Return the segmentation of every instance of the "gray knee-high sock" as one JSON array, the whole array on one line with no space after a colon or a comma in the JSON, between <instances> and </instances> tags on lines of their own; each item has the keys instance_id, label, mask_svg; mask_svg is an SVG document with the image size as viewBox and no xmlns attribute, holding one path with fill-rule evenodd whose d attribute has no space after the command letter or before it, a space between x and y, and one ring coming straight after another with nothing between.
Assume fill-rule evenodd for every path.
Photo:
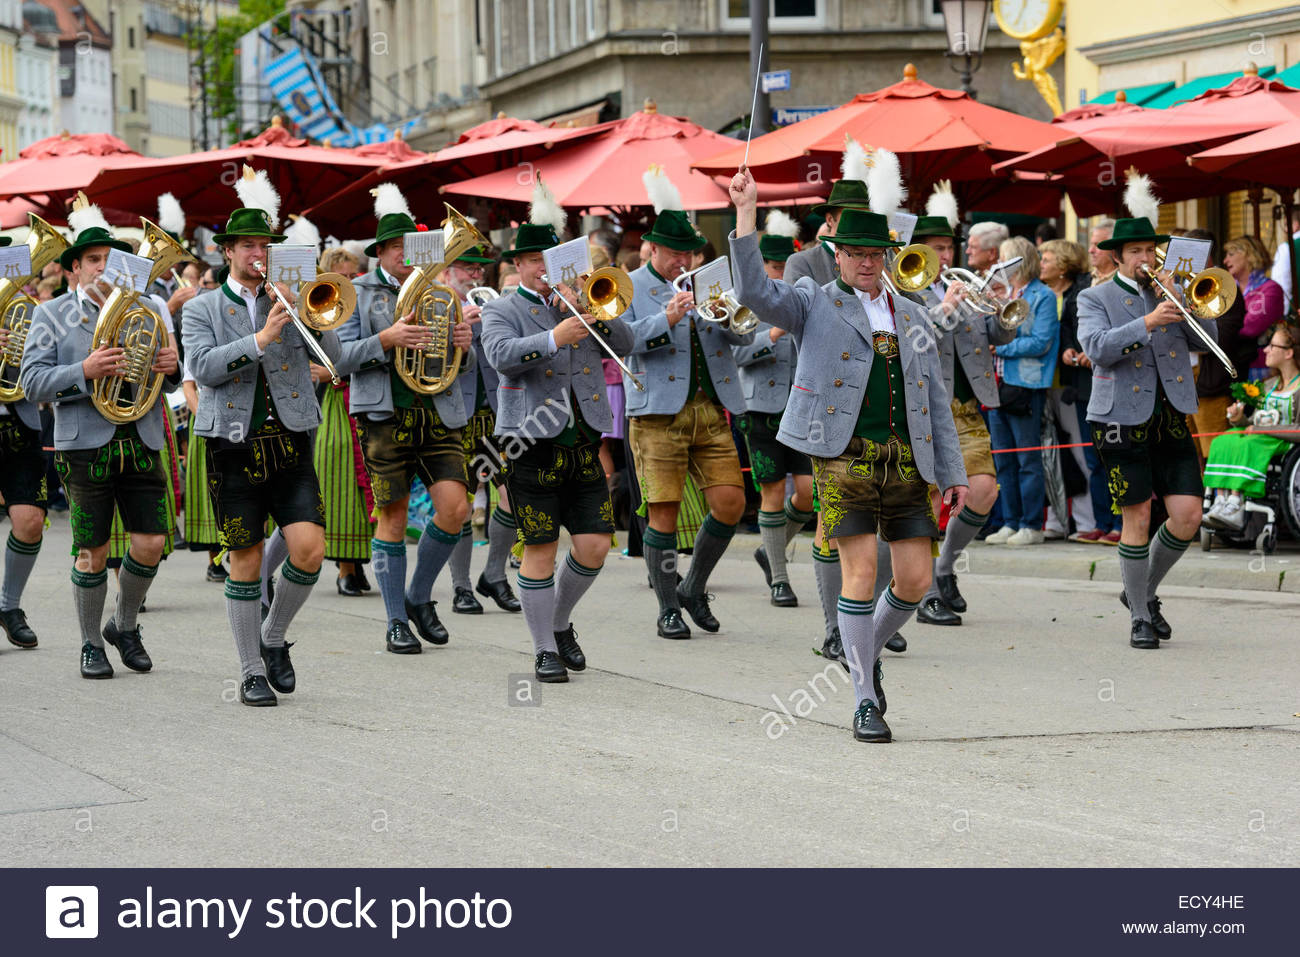
<instances>
[{"instance_id":1,"label":"gray knee-high sock","mask_svg":"<svg viewBox=\"0 0 1300 957\"><path fill-rule=\"evenodd\" d=\"M488 525L489 543L488 554L483 574L486 581L492 583L506 580L506 560L517 539L516 523L511 513L503 510L498 506L493 511Z\"/></svg>"},{"instance_id":2,"label":"gray knee-high sock","mask_svg":"<svg viewBox=\"0 0 1300 957\"><path fill-rule=\"evenodd\" d=\"M973 541L974 537L987 521L988 514L978 514L968 507L964 507L948 524L945 536L935 567L936 574L951 575L958 555Z\"/></svg>"},{"instance_id":3,"label":"gray knee-high sock","mask_svg":"<svg viewBox=\"0 0 1300 957\"><path fill-rule=\"evenodd\" d=\"M892 554L889 544L881 536L876 536L877 550L876 576L873 590L874 600L878 608L882 596L892 580Z\"/></svg>"},{"instance_id":4,"label":"gray knee-high sock","mask_svg":"<svg viewBox=\"0 0 1300 957\"><path fill-rule=\"evenodd\" d=\"M129 551L123 559L118 579L119 592L114 620L120 630L129 631L135 628L138 609L144 601L148 590L158 570L158 565L149 566L135 561Z\"/></svg>"},{"instance_id":5,"label":"gray knee-high sock","mask_svg":"<svg viewBox=\"0 0 1300 957\"><path fill-rule=\"evenodd\" d=\"M780 582L788 583L788 575L786 566L785 545L786 518L783 512L759 510L758 519L761 542L766 553L771 571L771 579L774 584Z\"/></svg>"},{"instance_id":6,"label":"gray knee-high sock","mask_svg":"<svg viewBox=\"0 0 1300 957\"><path fill-rule=\"evenodd\" d=\"M7 611L20 607L23 591L33 569L42 543L41 538L33 543L21 542L11 532L8 538L6 549L2 591L0 591L0 610Z\"/></svg>"},{"instance_id":7,"label":"gray knee-high sock","mask_svg":"<svg viewBox=\"0 0 1300 957\"><path fill-rule=\"evenodd\" d=\"M658 601L660 615L669 610L680 608L676 592L677 559L675 535L658 531L652 528L647 527L643 535L643 551L650 580Z\"/></svg>"},{"instance_id":8,"label":"gray knee-high sock","mask_svg":"<svg viewBox=\"0 0 1300 957\"><path fill-rule=\"evenodd\" d=\"M1148 595L1150 573L1149 566L1150 550L1148 545L1135 546L1125 544L1121 542L1118 547L1122 583L1127 596L1132 621L1142 620L1151 621L1147 602L1141 598Z\"/></svg>"},{"instance_id":9,"label":"gray knee-high sock","mask_svg":"<svg viewBox=\"0 0 1300 957\"><path fill-rule=\"evenodd\" d=\"M1147 595L1148 601L1155 598L1159 585L1172 567L1183 555L1191 544L1191 540L1183 540L1176 537L1169 531L1167 522L1160 526L1154 539L1149 548L1149 563Z\"/></svg>"},{"instance_id":10,"label":"gray knee-high sock","mask_svg":"<svg viewBox=\"0 0 1300 957\"><path fill-rule=\"evenodd\" d=\"M433 584L462 536L460 532L449 533L440 528L431 519L427 524L418 544L416 562L406 594L412 605L424 604L430 601Z\"/></svg>"},{"instance_id":11,"label":"gray knee-high sock","mask_svg":"<svg viewBox=\"0 0 1300 957\"><path fill-rule=\"evenodd\" d=\"M281 567L288 556L288 547L281 529L277 526L266 540L263 548L261 572L261 591L260 598L263 605L270 605L269 584L277 569Z\"/></svg>"},{"instance_id":12,"label":"gray knee-high sock","mask_svg":"<svg viewBox=\"0 0 1300 957\"><path fill-rule=\"evenodd\" d=\"M471 522L467 521L462 527L461 536L453 550L449 562L453 590L471 589L470 572L473 543L473 527Z\"/></svg>"},{"instance_id":13,"label":"gray knee-high sock","mask_svg":"<svg viewBox=\"0 0 1300 957\"><path fill-rule=\"evenodd\" d=\"M228 576L224 586L228 616L234 638L241 669L241 680L256 676L265 676L265 669L259 646L261 623L259 601L261 588L259 581L239 582ZM277 589L276 601L281 600Z\"/></svg>"},{"instance_id":14,"label":"gray knee-high sock","mask_svg":"<svg viewBox=\"0 0 1300 957\"><path fill-rule=\"evenodd\" d=\"M570 626L572 613L578 602L592 585L602 567L590 568L583 565L569 552L556 578L554 618L554 631L564 631Z\"/></svg>"},{"instance_id":15,"label":"gray knee-high sock","mask_svg":"<svg viewBox=\"0 0 1300 957\"><path fill-rule=\"evenodd\" d=\"M553 625L555 617L556 597L554 574L545 579L532 579L521 574L517 576L518 595L534 646L534 655L545 651L558 652Z\"/></svg>"},{"instance_id":16,"label":"gray knee-high sock","mask_svg":"<svg viewBox=\"0 0 1300 957\"><path fill-rule=\"evenodd\" d=\"M407 618L405 606L406 564L406 547L404 542L392 542L375 538L371 541L374 569L384 603L388 622L405 622Z\"/></svg>"},{"instance_id":17,"label":"gray knee-high sock","mask_svg":"<svg viewBox=\"0 0 1300 957\"><path fill-rule=\"evenodd\" d=\"M98 648L104 647L101 628L103 610L107 589L107 569L94 573L78 571L74 566L71 572L71 579L73 586L74 604L84 644L88 643Z\"/></svg>"},{"instance_id":18,"label":"gray knee-high sock","mask_svg":"<svg viewBox=\"0 0 1300 957\"><path fill-rule=\"evenodd\" d=\"M880 599L876 601L873 622L875 642L874 653L871 664L881 656L885 644L915 612L921 602L907 602L897 597L891 587L887 587Z\"/></svg>"},{"instance_id":19,"label":"gray knee-high sock","mask_svg":"<svg viewBox=\"0 0 1300 957\"><path fill-rule=\"evenodd\" d=\"M695 540L690 568L683 582L682 589L684 594L695 596L703 594L707 587L708 578L733 538L736 526L723 524L710 513L706 515Z\"/></svg>"},{"instance_id":20,"label":"gray knee-high sock","mask_svg":"<svg viewBox=\"0 0 1300 957\"><path fill-rule=\"evenodd\" d=\"M855 600L837 596L837 617L844 649L849 666L858 705L867 699L876 702L872 678L875 658L873 631L873 602Z\"/></svg>"},{"instance_id":21,"label":"gray knee-high sock","mask_svg":"<svg viewBox=\"0 0 1300 957\"><path fill-rule=\"evenodd\" d=\"M831 549L828 555L823 555L820 547L813 547L813 572L824 617L827 639L831 636L833 630L839 627L837 604L842 584L842 576L838 549Z\"/></svg>"},{"instance_id":22,"label":"gray knee-high sock","mask_svg":"<svg viewBox=\"0 0 1300 957\"><path fill-rule=\"evenodd\" d=\"M290 559L286 559L281 569L281 577L268 615L261 629L263 643L269 647L283 646L288 626L307 600L319 577L319 568L314 572L306 572L296 567Z\"/></svg>"},{"instance_id":23,"label":"gray knee-high sock","mask_svg":"<svg viewBox=\"0 0 1300 957\"><path fill-rule=\"evenodd\" d=\"M785 532L785 541L787 545L813 518L815 513L811 511L804 512L793 507L793 498L787 498L784 511L786 521Z\"/></svg>"}]
</instances>

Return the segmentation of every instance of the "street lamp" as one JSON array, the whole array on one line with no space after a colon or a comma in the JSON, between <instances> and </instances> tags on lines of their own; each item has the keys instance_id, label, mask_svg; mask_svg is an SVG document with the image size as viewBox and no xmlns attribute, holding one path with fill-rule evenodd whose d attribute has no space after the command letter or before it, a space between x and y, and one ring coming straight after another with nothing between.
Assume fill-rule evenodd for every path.
<instances>
[{"instance_id":1,"label":"street lamp","mask_svg":"<svg viewBox=\"0 0 1300 957\"><path fill-rule=\"evenodd\" d=\"M986 39L991 0L940 0L948 44L945 56L962 58L960 68L950 60L950 67L961 74L963 91L973 98L977 95L971 84L972 74L980 68Z\"/></svg>"}]
</instances>

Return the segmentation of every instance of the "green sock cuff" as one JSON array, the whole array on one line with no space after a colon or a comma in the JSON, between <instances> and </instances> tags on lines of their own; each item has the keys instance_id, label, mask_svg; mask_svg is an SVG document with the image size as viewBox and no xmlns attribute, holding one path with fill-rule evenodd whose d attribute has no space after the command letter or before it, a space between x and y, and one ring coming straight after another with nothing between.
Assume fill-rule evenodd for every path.
<instances>
[{"instance_id":1,"label":"green sock cuff","mask_svg":"<svg viewBox=\"0 0 1300 957\"><path fill-rule=\"evenodd\" d=\"M1186 550L1190 545L1193 540L1187 540L1179 539L1168 530L1167 522L1161 525L1157 533L1157 538L1160 543L1169 549L1181 552Z\"/></svg>"},{"instance_id":2,"label":"green sock cuff","mask_svg":"<svg viewBox=\"0 0 1300 957\"><path fill-rule=\"evenodd\" d=\"M314 572L308 572L298 568L292 564L291 560L286 559L281 568L282 575L285 580L299 585L312 586L318 581L320 573L319 568ZM259 583L259 597L260 595L260 581Z\"/></svg>"},{"instance_id":3,"label":"green sock cuff","mask_svg":"<svg viewBox=\"0 0 1300 957\"><path fill-rule=\"evenodd\" d=\"M460 534L462 538L473 536L473 527L472 522L466 521L463 525Z\"/></svg>"},{"instance_id":4,"label":"green sock cuff","mask_svg":"<svg viewBox=\"0 0 1300 957\"><path fill-rule=\"evenodd\" d=\"M848 599L843 596L839 596L837 602L837 610L846 614L853 615L869 615L873 613L874 609L874 602L870 600L864 601Z\"/></svg>"},{"instance_id":5,"label":"green sock cuff","mask_svg":"<svg viewBox=\"0 0 1300 957\"><path fill-rule=\"evenodd\" d=\"M976 512L966 505L957 515L958 520L977 529L982 528L987 522L989 516L988 513L981 514Z\"/></svg>"},{"instance_id":6,"label":"green sock cuff","mask_svg":"<svg viewBox=\"0 0 1300 957\"><path fill-rule=\"evenodd\" d=\"M375 538L371 542L372 550L382 552L391 555L405 554L406 547L404 542L392 542Z\"/></svg>"},{"instance_id":7,"label":"green sock cuff","mask_svg":"<svg viewBox=\"0 0 1300 957\"><path fill-rule=\"evenodd\" d=\"M792 498L786 500L784 509L784 513L787 518L792 521L806 522L811 521L815 514L815 512L811 510L805 512L794 507Z\"/></svg>"},{"instance_id":8,"label":"green sock cuff","mask_svg":"<svg viewBox=\"0 0 1300 957\"><path fill-rule=\"evenodd\" d=\"M542 590L554 587L554 576L552 575L545 579L532 579L521 574L517 576L517 584L520 589L527 590Z\"/></svg>"},{"instance_id":9,"label":"green sock cuff","mask_svg":"<svg viewBox=\"0 0 1300 957\"><path fill-rule=\"evenodd\" d=\"M905 611L915 610L920 604L920 601L912 602L907 602L900 598L893 592L892 587L887 587L882 596L883 602L898 610Z\"/></svg>"},{"instance_id":10,"label":"green sock cuff","mask_svg":"<svg viewBox=\"0 0 1300 957\"><path fill-rule=\"evenodd\" d=\"M603 566L592 568L583 565L576 560L570 551L566 556L566 564L574 573L587 577L595 577L600 571Z\"/></svg>"},{"instance_id":11,"label":"green sock cuff","mask_svg":"<svg viewBox=\"0 0 1300 957\"><path fill-rule=\"evenodd\" d=\"M661 550L675 550L676 544L676 540L673 534L661 532L652 528L647 528L642 536L644 545Z\"/></svg>"},{"instance_id":12,"label":"green sock cuff","mask_svg":"<svg viewBox=\"0 0 1300 957\"><path fill-rule=\"evenodd\" d=\"M96 572L84 572L79 570L74 567L71 571L71 581L74 586L84 588L95 588L105 584L107 579L107 569Z\"/></svg>"},{"instance_id":13,"label":"green sock cuff","mask_svg":"<svg viewBox=\"0 0 1300 957\"><path fill-rule=\"evenodd\" d=\"M840 564L838 549L834 549L830 550L829 554L823 554L819 547L813 548L813 557L815 561L826 563Z\"/></svg>"},{"instance_id":14,"label":"green sock cuff","mask_svg":"<svg viewBox=\"0 0 1300 957\"><path fill-rule=\"evenodd\" d=\"M498 506L492 511L491 520L510 528L515 528L516 524L512 513L503 510Z\"/></svg>"},{"instance_id":15,"label":"green sock cuff","mask_svg":"<svg viewBox=\"0 0 1300 957\"><path fill-rule=\"evenodd\" d=\"M1149 556L1149 545L1136 546L1120 543L1118 547L1118 553L1120 558L1125 559L1146 561Z\"/></svg>"},{"instance_id":16,"label":"green sock cuff","mask_svg":"<svg viewBox=\"0 0 1300 957\"><path fill-rule=\"evenodd\" d=\"M786 515L784 511L772 511L772 512L760 510L758 513L758 523L760 527L779 527L784 528L786 521Z\"/></svg>"},{"instance_id":17,"label":"green sock cuff","mask_svg":"<svg viewBox=\"0 0 1300 957\"><path fill-rule=\"evenodd\" d=\"M29 555L36 555L40 551L43 539L39 539L33 543L26 543L18 540L11 531L8 538L7 545L8 549L20 554Z\"/></svg>"},{"instance_id":18,"label":"green sock cuff","mask_svg":"<svg viewBox=\"0 0 1300 957\"><path fill-rule=\"evenodd\" d=\"M704 533L723 540L729 540L734 536L737 525L727 525L719 521L710 513L705 516L701 529Z\"/></svg>"},{"instance_id":19,"label":"green sock cuff","mask_svg":"<svg viewBox=\"0 0 1300 957\"><path fill-rule=\"evenodd\" d=\"M461 532L449 533L443 530L431 520L425 525L424 534L429 537L438 542L449 545L455 545L459 540Z\"/></svg>"},{"instance_id":20,"label":"green sock cuff","mask_svg":"<svg viewBox=\"0 0 1300 957\"><path fill-rule=\"evenodd\" d=\"M237 581L228 576L224 584L225 597L230 600L241 601L258 601L261 597L261 584L260 580L248 582Z\"/></svg>"},{"instance_id":21,"label":"green sock cuff","mask_svg":"<svg viewBox=\"0 0 1300 957\"><path fill-rule=\"evenodd\" d=\"M156 576L158 569L158 565L147 566L136 561L128 550L122 561L122 570L127 571L138 577L150 579Z\"/></svg>"}]
</instances>

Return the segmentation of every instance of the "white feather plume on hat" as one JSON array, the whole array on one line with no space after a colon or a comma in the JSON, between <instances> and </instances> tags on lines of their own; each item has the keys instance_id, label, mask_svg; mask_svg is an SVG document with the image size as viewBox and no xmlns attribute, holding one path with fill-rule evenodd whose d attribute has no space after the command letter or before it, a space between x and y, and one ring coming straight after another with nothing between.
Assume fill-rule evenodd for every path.
<instances>
[{"instance_id":1,"label":"white feather plume on hat","mask_svg":"<svg viewBox=\"0 0 1300 957\"><path fill-rule=\"evenodd\" d=\"M851 134L845 133L845 145L841 165L842 179L858 180L865 182L868 178L869 170L871 166L865 147L851 136Z\"/></svg>"},{"instance_id":2,"label":"white feather plume on hat","mask_svg":"<svg viewBox=\"0 0 1300 957\"><path fill-rule=\"evenodd\" d=\"M926 216L940 216L946 219L952 228L956 228L959 220L959 214L958 205L949 180L941 180L936 183L934 190L927 201L926 210Z\"/></svg>"},{"instance_id":3,"label":"white feather plume on hat","mask_svg":"<svg viewBox=\"0 0 1300 957\"><path fill-rule=\"evenodd\" d=\"M1123 197L1124 205L1134 217L1147 219L1154 228L1158 223L1160 204L1153 191L1153 184L1150 177L1139 173L1134 167L1127 172L1127 183Z\"/></svg>"},{"instance_id":4,"label":"white feather plume on hat","mask_svg":"<svg viewBox=\"0 0 1300 957\"><path fill-rule=\"evenodd\" d=\"M238 198L245 208L259 209L266 213L268 223L273 231L277 229L280 221L279 216L281 198L264 170L254 171L251 167L244 165L242 178L236 182L235 187Z\"/></svg>"},{"instance_id":5,"label":"white feather plume on hat","mask_svg":"<svg viewBox=\"0 0 1300 957\"><path fill-rule=\"evenodd\" d=\"M382 183L370 192L374 197L374 212L377 220L386 215L395 214L405 215L413 219L408 203L400 189L397 185L390 183Z\"/></svg>"},{"instance_id":6,"label":"white feather plume on hat","mask_svg":"<svg viewBox=\"0 0 1300 957\"><path fill-rule=\"evenodd\" d=\"M765 232L770 235L782 236L794 239L798 238L800 231L798 223L786 213L778 209L768 213L765 225Z\"/></svg>"},{"instance_id":7,"label":"white feather plume on hat","mask_svg":"<svg viewBox=\"0 0 1300 957\"><path fill-rule=\"evenodd\" d=\"M656 215L666 210L684 210L684 204L679 190L667 175L662 166L654 163L641 176L648 197L654 209Z\"/></svg>"},{"instance_id":8,"label":"white feather plume on hat","mask_svg":"<svg viewBox=\"0 0 1300 957\"><path fill-rule=\"evenodd\" d=\"M529 222L535 225L550 225L558 237L563 235L567 220L567 215L550 190L543 182L539 172L533 191L529 211Z\"/></svg>"},{"instance_id":9,"label":"white feather plume on hat","mask_svg":"<svg viewBox=\"0 0 1300 957\"><path fill-rule=\"evenodd\" d=\"M370 257L366 255L365 250L369 244L364 240L345 240L341 244L356 260L364 266L368 262Z\"/></svg>"},{"instance_id":10,"label":"white feather plume on hat","mask_svg":"<svg viewBox=\"0 0 1300 957\"><path fill-rule=\"evenodd\" d=\"M185 215L179 202L171 191L158 196L158 225L167 232L179 235L184 233L186 222Z\"/></svg>"},{"instance_id":11,"label":"white feather plume on hat","mask_svg":"<svg viewBox=\"0 0 1300 957\"><path fill-rule=\"evenodd\" d=\"M285 242L292 244L314 246L319 253L321 236L317 227L305 217L297 214L289 214L290 224L284 232Z\"/></svg>"},{"instance_id":12,"label":"white feather plume on hat","mask_svg":"<svg viewBox=\"0 0 1300 957\"><path fill-rule=\"evenodd\" d=\"M110 227L98 206L91 203L84 192L79 191L74 200L68 216L68 226L75 237L85 230L98 227L110 232Z\"/></svg>"},{"instance_id":13,"label":"white feather plume on hat","mask_svg":"<svg viewBox=\"0 0 1300 957\"><path fill-rule=\"evenodd\" d=\"M900 210L907 196L907 191L903 182L900 162L896 154L886 149L875 149L872 154L867 180L869 204L871 211L888 217Z\"/></svg>"}]
</instances>

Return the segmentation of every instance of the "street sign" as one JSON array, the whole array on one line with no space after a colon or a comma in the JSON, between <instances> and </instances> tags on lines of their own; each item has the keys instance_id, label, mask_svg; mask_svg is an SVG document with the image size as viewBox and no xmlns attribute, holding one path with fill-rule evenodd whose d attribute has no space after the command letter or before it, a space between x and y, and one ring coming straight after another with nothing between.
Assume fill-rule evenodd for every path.
<instances>
[{"instance_id":1,"label":"street sign","mask_svg":"<svg viewBox=\"0 0 1300 957\"><path fill-rule=\"evenodd\" d=\"M834 108L829 106L815 106L811 107L783 107L772 109L772 123L774 127L790 125L828 111Z\"/></svg>"},{"instance_id":2,"label":"street sign","mask_svg":"<svg viewBox=\"0 0 1300 957\"><path fill-rule=\"evenodd\" d=\"M779 91L788 91L791 87L791 70L766 72L761 75L761 88L764 93Z\"/></svg>"}]
</instances>

